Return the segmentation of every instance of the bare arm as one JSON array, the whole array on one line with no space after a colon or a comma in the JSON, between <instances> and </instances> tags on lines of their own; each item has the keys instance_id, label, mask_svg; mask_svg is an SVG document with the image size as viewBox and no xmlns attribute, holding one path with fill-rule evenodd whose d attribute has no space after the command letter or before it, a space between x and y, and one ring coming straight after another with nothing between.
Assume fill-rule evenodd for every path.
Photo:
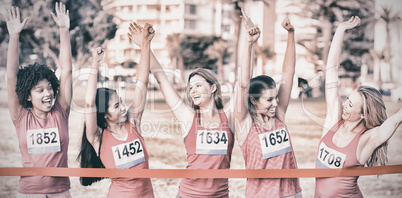
<instances>
[{"instance_id":1,"label":"bare arm","mask_svg":"<svg viewBox=\"0 0 402 198\"><path fill-rule=\"evenodd\" d=\"M152 52L151 53L150 58L151 72L155 77L159 84L163 95L168 105L175 116L180 122L191 122L194 115L194 111L186 104L184 102L176 90L173 86L169 81L163 69ZM142 39L139 35L144 29L133 21L130 25L130 31L129 36L135 43L141 47Z\"/></svg>"},{"instance_id":2,"label":"bare arm","mask_svg":"<svg viewBox=\"0 0 402 198\"><path fill-rule=\"evenodd\" d=\"M19 55L18 51L19 45L19 37L20 33L24 27L28 19L29 18L25 18L21 24L20 19L20 12L18 7L11 7L4 16L6 20L8 31L10 36L7 57L7 83L8 105L10 113L12 120L16 120L23 107L20 105L17 93L16 92L17 75L19 68Z\"/></svg>"},{"instance_id":3,"label":"bare arm","mask_svg":"<svg viewBox=\"0 0 402 198\"><path fill-rule=\"evenodd\" d=\"M392 137L402 121L402 107L398 112L390 117L379 126L369 130L364 133L361 139L362 142L364 136L367 136L367 143L361 146L359 145L361 149L360 156L358 156L358 158L359 162L364 163L369 159L376 148L382 144L387 141Z\"/></svg>"},{"instance_id":4,"label":"bare arm","mask_svg":"<svg viewBox=\"0 0 402 198\"><path fill-rule=\"evenodd\" d=\"M333 38L328 56L326 68L325 91L325 95L327 106L327 113L323 131L324 136L332 126L338 122L341 117L342 113L342 106L340 97L339 93L338 80L339 82L338 73L338 68L340 64L340 57L343 41L343 37L346 30L354 28L360 24L360 17L353 17L347 21L340 24L337 29Z\"/></svg>"},{"instance_id":5,"label":"bare arm","mask_svg":"<svg viewBox=\"0 0 402 198\"><path fill-rule=\"evenodd\" d=\"M69 112L72 96L72 71L71 48L69 30L70 25L69 12L63 3L55 3L57 17L54 13L51 13L54 20L59 27L60 33L60 53L59 58L61 75L60 78L60 85L59 92L57 100L65 111Z\"/></svg>"},{"instance_id":6,"label":"bare arm","mask_svg":"<svg viewBox=\"0 0 402 198\"><path fill-rule=\"evenodd\" d=\"M288 31L288 37L286 50L283 64L282 69L282 74L280 87L278 92L279 96L277 97L279 98L277 114L284 122L285 116L289 104L293 83L293 79L295 71L296 52L295 51L294 27L291 24L290 20L287 18L282 22L282 26Z\"/></svg>"},{"instance_id":7,"label":"bare arm","mask_svg":"<svg viewBox=\"0 0 402 198\"><path fill-rule=\"evenodd\" d=\"M247 135L243 129L244 122L246 118L250 118L249 114L248 105L248 94L250 81L252 73L251 58L253 51L253 47L258 39L260 35L260 30L254 26L249 17L248 17L244 11L242 18L246 28L247 32L246 37L245 50L242 58L241 71L239 74L239 85L237 91L234 93L236 94L235 101L235 106L233 116L236 128L236 136L239 141L242 141ZM253 26L250 29L249 26Z\"/></svg>"},{"instance_id":8,"label":"bare arm","mask_svg":"<svg viewBox=\"0 0 402 198\"><path fill-rule=\"evenodd\" d=\"M99 148L99 140L95 133L99 130L97 124L97 118L95 101L96 97L97 85L97 77L99 64L103 58L104 50L100 47L92 50L92 55L93 59L92 61L90 73L87 84L87 88L85 98L85 117L86 135L88 140L94 148ZM97 149L94 150L98 153Z\"/></svg>"},{"instance_id":9,"label":"bare arm","mask_svg":"<svg viewBox=\"0 0 402 198\"><path fill-rule=\"evenodd\" d=\"M143 114L146 102L147 88L148 83L149 79L150 59L150 47L151 41L155 34L155 32L151 25L145 24L144 32L143 30L142 33L143 38L142 42L141 55L139 64L138 68L137 77L136 87L134 93L133 103L129 107L129 118L132 123L137 127L138 131L141 131L140 126L142 115Z\"/></svg>"}]
</instances>

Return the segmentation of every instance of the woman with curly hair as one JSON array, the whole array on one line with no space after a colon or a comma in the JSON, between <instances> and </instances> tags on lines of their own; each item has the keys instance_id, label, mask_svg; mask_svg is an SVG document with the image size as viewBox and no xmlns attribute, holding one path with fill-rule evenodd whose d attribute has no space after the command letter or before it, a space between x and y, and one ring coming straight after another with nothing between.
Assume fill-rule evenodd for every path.
<instances>
[{"instance_id":1,"label":"woman with curly hair","mask_svg":"<svg viewBox=\"0 0 402 198\"><path fill-rule=\"evenodd\" d=\"M64 4L60 3L56 3L56 15L52 13L52 16L59 28L60 32L60 68L61 72L60 81L56 77L55 73L46 66L36 63L19 69L19 62L18 57L19 36L27 21L27 17L21 24L19 8L12 7L5 16L10 37L7 58L7 68L8 104L11 118L16 128L23 167L67 167L67 153L69 141L68 126L69 111L72 95L72 85L71 74L72 70L71 57L71 51L69 31L70 23L68 13ZM17 197L71 197L69 190L70 188L70 181L68 177L31 176L25 176L20 179Z\"/></svg>"}]
</instances>

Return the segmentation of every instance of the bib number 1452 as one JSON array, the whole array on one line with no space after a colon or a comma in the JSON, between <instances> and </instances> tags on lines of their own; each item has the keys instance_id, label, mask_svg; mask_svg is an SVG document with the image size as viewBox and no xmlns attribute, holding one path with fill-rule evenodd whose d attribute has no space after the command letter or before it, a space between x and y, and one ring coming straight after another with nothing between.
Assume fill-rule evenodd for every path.
<instances>
[{"instance_id":1,"label":"bib number 1452","mask_svg":"<svg viewBox=\"0 0 402 198\"><path fill-rule=\"evenodd\" d=\"M139 164L145 161L145 157L142 144L141 143L139 139L135 139L134 141L129 142L114 146L112 148L114 159L116 166L116 168L120 168L122 169L131 167Z\"/></svg>"}]
</instances>

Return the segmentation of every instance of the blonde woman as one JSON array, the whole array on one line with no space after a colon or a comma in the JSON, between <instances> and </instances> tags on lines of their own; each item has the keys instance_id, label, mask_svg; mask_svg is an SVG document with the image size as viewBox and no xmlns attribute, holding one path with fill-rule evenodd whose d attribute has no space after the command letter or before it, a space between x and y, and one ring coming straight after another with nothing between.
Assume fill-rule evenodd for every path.
<instances>
[{"instance_id":1,"label":"blonde woman","mask_svg":"<svg viewBox=\"0 0 402 198\"><path fill-rule=\"evenodd\" d=\"M341 168L358 167L380 165L385 165L386 161L386 152L387 142L392 136L398 127L402 119L402 110L400 110L394 115L387 119L384 103L380 92L374 88L366 86L360 86L350 94L346 101L342 103L339 95L338 78L337 70L339 66L339 61L342 45L344 32L359 25L360 21L359 17L352 17L351 19L340 24L337 29L332 42L328 58L326 69L326 85L325 94L327 105L327 113L322 136L317 152L316 163L316 168ZM316 178L316 182L315 197L363 197L357 183L358 176L353 177Z\"/></svg>"}]
</instances>

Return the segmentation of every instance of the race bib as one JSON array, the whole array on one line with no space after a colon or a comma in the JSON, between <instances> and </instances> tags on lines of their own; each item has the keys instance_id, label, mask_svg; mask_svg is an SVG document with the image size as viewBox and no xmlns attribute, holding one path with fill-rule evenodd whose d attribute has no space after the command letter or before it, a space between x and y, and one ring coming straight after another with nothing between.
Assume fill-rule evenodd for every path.
<instances>
[{"instance_id":1,"label":"race bib","mask_svg":"<svg viewBox=\"0 0 402 198\"><path fill-rule=\"evenodd\" d=\"M60 142L60 138L58 128L49 128L45 129L37 129L27 130L27 141L28 153L31 154L45 153L60 152L61 150Z\"/></svg>"},{"instance_id":2,"label":"race bib","mask_svg":"<svg viewBox=\"0 0 402 198\"><path fill-rule=\"evenodd\" d=\"M291 150L289 136L285 128L282 129L270 132L259 134L259 137L262 151L263 159L267 159L287 153L292 151Z\"/></svg>"},{"instance_id":3,"label":"race bib","mask_svg":"<svg viewBox=\"0 0 402 198\"><path fill-rule=\"evenodd\" d=\"M331 148L330 148L322 142L320 144L317 156L317 161L316 159L317 165L321 168L343 168L345 160L346 160L346 154L344 154Z\"/></svg>"},{"instance_id":4,"label":"race bib","mask_svg":"<svg viewBox=\"0 0 402 198\"><path fill-rule=\"evenodd\" d=\"M120 169L124 169L129 168L133 166L135 166L145 161L144 150L143 152L143 147L139 139L136 139L136 140L118 145L112 147L112 150L114 159L116 166L116 168Z\"/></svg>"},{"instance_id":5,"label":"race bib","mask_svg":"<svg viewBox=\"0 0 402 198\"><path fill-rule=\"evenodd\" d=\"M227 155L228 139L227 131L207 130L198 130L197 134L196 149L196 153L199 154L220 155Z\"/></svg>"}]
</instances>

